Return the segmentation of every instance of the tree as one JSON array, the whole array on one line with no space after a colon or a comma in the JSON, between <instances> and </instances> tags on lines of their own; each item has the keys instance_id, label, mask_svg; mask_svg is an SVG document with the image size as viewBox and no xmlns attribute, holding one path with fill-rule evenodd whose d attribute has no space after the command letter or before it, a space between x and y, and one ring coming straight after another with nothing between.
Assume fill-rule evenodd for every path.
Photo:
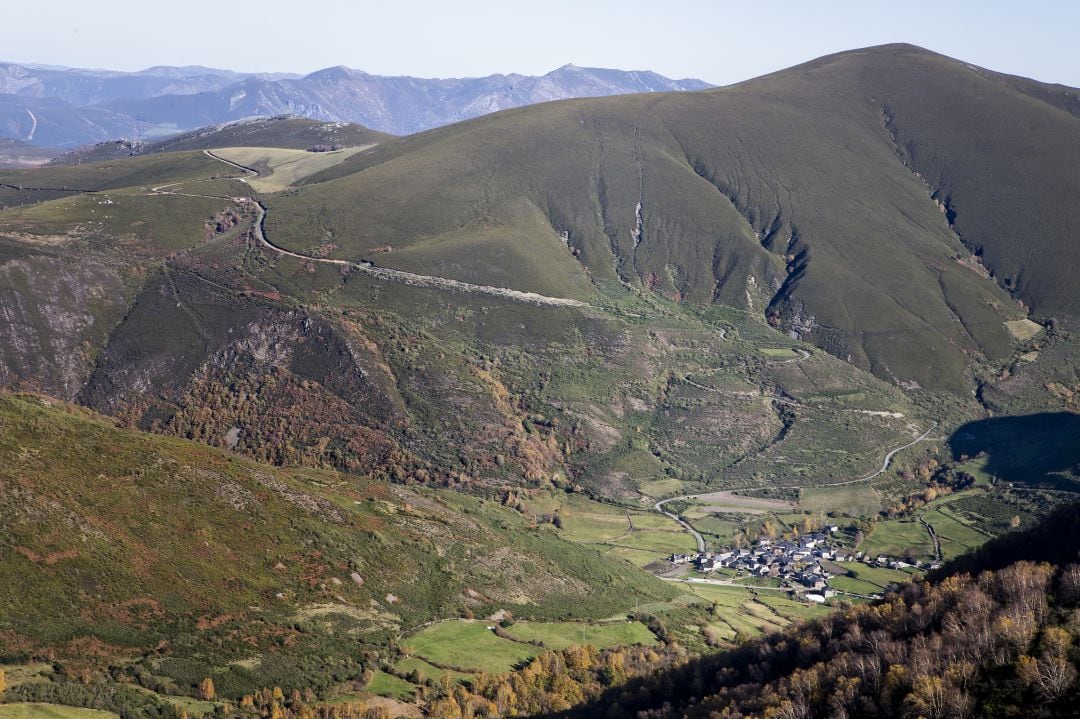
<instances>
[{"instance_id":1,"label":"tree","mask_svg":"<svg viewBox=\"0 0 1080 719\"><path fill-rule=\"evenodd\" d=\"M6 689L6 675L4 670L0 668L0 696L2 696Z\"/></svg>"},{"instance_id":2,"label":"tree","mask_svg":"<svg viewBox=\"0 0 1080 719\"><path fill-rule=\"evenodd\" d=\"M206 676L199 686L199 697L206 701L211 701L215 699L216 695L215 687L212 679Z\"/></svg>"},{"instance_id":3,"label":"tree","mask_svg":"<svg viewBox=\"0 0 1080 719\"><path fill-rule=\"evenodd\" d=\"M1041 643L1042 651L1038 659L1025 655L1021 656L1017 663L1017 674L1021 680L1033 687L1042 700L1051 702L1064 695L1076 680L1077 676L1076 669L1069 660L1068 655L1071 638L1066 630L1056 627L1049 627L1045 630Z\"/></svg>"}]
</instances>

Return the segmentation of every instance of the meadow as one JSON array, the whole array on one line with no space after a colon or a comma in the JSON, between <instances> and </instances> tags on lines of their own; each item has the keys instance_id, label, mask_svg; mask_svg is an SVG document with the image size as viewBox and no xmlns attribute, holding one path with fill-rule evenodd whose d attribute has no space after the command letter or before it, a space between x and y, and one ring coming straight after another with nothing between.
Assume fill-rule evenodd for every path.
<instances>
[{"instance_id":1,"label":"meadow","mask_svg":"<svg viewBox=\"0 0 1080 719\"><path fill-rule=\"evenodd\" d=\"M497 636L491 628L494 623L481 620L449 620L434 624L408 637L401 642L401 647L410 653L438 667L467 672L501 673L509 671L538 655L542 649Z\"/></svg>"},{"instance_id":2,"label":"meadow","mask_svg":"<svg viewBox=\"0 0 1080 719\"><path fill-rule=\"evenodd\" d=\"M8 704L0 704L0 719L119 719L119 715L114 713L100 710L66 706L54 704L17 702Z\"/></svg>"}]
</instances>

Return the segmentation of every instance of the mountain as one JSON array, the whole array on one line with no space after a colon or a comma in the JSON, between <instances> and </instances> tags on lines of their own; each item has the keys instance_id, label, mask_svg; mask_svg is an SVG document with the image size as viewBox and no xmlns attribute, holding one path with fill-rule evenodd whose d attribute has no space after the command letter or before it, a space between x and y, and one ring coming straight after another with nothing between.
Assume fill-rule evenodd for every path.
<instances>
[{"instance_id":1,"label":"mountain","mask_svg":"<svg viewBox=\"0 0 1080 719\"><path fill-rule=\"evenodd\" d=\"M266 228L275 241L292 249L312 245L311 226L334 238L334 257L375 260L372 249L394 247L377 261L392 267L535 291L586 292L580 283L625 283L693 304L725 304L766 316L773 325L900 386L971 391L970 363L1000 362L1012 344L1008 322L1080 317L1071 269L1080 259L1074 237L1080 229L1080 215L1068 200L1080 187L1073 160L1080 156L1080 120L1060 107L1070 92L1048 85L1039 90L911 46L886 46L844 53L731 87L692 93L670 93L556 103L504 112L382 145L310 179L305 189L269 200ZM495 226L507 247L549 248L531 264L461 261L488 240ZM539 279L555 257L567 262L567 248L573 260L556 285Z\"/></svg>"},{"instance_id":2,"label":"mountain","mask_svg":"<svg viewBox=\"0 0 1080 719\"><path fill-rule=\"evenodd\" d=\"M1080 470L1080 325L1074 292L1078 125L1074 90L986 71L909 45L891 45L842 53L726 88L565 100L509 109L401 138L347 123L278 116L213 125L161 141L110 142L36 169L0 171L0 671L11 670L4 702L52 702L156 719L214 714L275 719L416 714L451 717L552 714L855 716L1017 714L1026 705L1066 714L1074 703L1075 509L1014 551L995 543L960 566L945 562L1074 499ZM765 538L802 539L825 527L838 546L884 560L817 566L860 602L943 561L944 580L904 585L881 604L850 606L837 596L830 618L764 576L718 587L672 557L700 547L719 552ZM369 80L338 67L304 80L326 87ZM260 92L301 80L241 80Z\"/></svg>"},{"instance_id":3,"label":"mountain","mask_svg":"<svg viewBox=\"0 0 1080 719\"><path fill-rule=\"evenodd\" d=\"M569 65L540 77L501 75L463 79L429 79L377 76L343 67L326 68L296 80L269 81L253 77L215 91L194 95L165 94L151 99L121 99L102 104L104 108L151 123L170 122L189 127L254 116L297 114L321 120L354 122L393 134L409 134L508 108L566 98L649 92L701 90L709 85L697 80L670 80L654 73L580 68Z\"/></svg>"},{"instance_id":4,"label":"mountain","mask_svg":"<svg viewBox=\"0 0 1080 719\"><path fill-rule=\"evenodd\" d=\"M470 486L579 484L597 495L630 499L683 489L803 487L849 481L877 470L887 449L907 445L938 425L947 433L991 408L1022 414L1076 410L1076 323L1069 274L1077 249L1068 243L1076 209L1061 198L1078 182L1067 159L1080 139L1065 90L989 73L908 45L844 53L726 89L562 101L515 109L404 138L355 135L363 145L333 154L296 151L329 126L293 119L214 128L142 156L0 175L0 235L4 255L2 383L77 401L143 429L202 440L267 461ZM1016 146L1002 123L1043 126Z\"/></svg>"},{"instance_id":5,"label":"mountain","mask_svg":"<svg viewBox=\"0 0 1080 719\"><path fill-rule=\"evenodd\" d=\"M292 77L287 75L256 75L196 66L178 67L156 66L137 72L125 72L68 68L53 68L11 63L0 63L0 93L12 94L24 97L57 99L77 107L84 107L123 98L149 98L165 94L189 94L216 90L249 77L264 77L271 80Z\"/></svg>"},{"instance_id":6,"label":"mountain","mask_svg":"<svg viewBox=\"0 0 1080 719\"><path fill-rule=\"evenodd\" d=\"M198 67L155 67L134 73L33 67L8 63L0 65L0 92L11 95L24 105L31 99L51 101L55 112L70 113L71 132L47 137L55 145L65 147L121 138L139 139L257 116L299 115L325 121L358 123L391 134L406 134L511 107L564 98L646 92L698 90L709 86L698 80L670 80L654 73L582 68L569 65L540 77L505 75L463 79L429 79L376 76L342 67L328 68L303 77L283 74L248 74ZM81 130L80 119L89 113L109 120L89 134ZM10 124L5 131L0 123L0 135L26 140L28 132L21 124Z\"/></svg>"},{"instance_id":7,"label":"mountain","mask_svg":"<svg viewBox=\"0 0 1080 719\"><path fill-rule=\"evenodd\" d=\"M117 137L140 134L140 125L129 117L99 108L80 108L56 98L39 98L8 94L0 94L0 137L16 140L44 147L72 147L99 141L108 137Z\"/></svg>"}]
</instances>

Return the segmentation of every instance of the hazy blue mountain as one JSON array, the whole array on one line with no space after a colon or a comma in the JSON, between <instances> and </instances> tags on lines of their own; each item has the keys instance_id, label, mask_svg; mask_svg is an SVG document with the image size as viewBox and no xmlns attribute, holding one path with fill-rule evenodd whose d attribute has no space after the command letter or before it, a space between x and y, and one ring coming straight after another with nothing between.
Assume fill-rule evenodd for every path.
<instances>
[{"instance_id":1,"label":"hazy blue mountain","mask_svg":"<svg viewBox=\"0 0 1080 719\"><path fill-rule=\"evenodd\" d=\"M586 68L567 65L542 76L495 75L479 78L449 79L379 76L340 66L323 69L305 76L243 73L198 66L177 67L157 66L133 73L0 63L0 93L9 96L0 129L0 136L30 142L66 147L122 137L140 138L168 134L245 118L296 115L326 121L359 123L376 130L397 134L409 134L504 109L552 100L646 92L701 90L710 86L697 79L672 80L652 72ZM44 137L31 132L30 99L47 102L52 130ZM101 122L86 122L91 115Z\"/></svg>"}]
</instances>

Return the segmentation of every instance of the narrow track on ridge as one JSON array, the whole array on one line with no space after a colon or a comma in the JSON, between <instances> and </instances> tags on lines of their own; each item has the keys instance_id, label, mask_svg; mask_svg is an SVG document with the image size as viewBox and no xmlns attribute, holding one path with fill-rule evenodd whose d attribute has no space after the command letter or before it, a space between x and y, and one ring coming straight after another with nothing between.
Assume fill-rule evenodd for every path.
<instances>
[{"instance_id":1,"label":"narrow track on ridge","mask_svg":"<svg viewBox=\"0 0 1080 719\"><path fill-rule=\"evenodd\" d=\"M249 201L254 205L256 214L254 232L256 240L264 247L278 253L306 261L330 264L356 270L383 280L419 287L428 287L474 294L483 294L536 305L567 307L591 307L588 303L574 299L547 296L537 293L476 284L445 278L380 267L368 261L354 261L316 257L289 250L273 243L266 237L265 228L266 207L259 201L253 198ZM204 150L205 155L256 177L259 173L253 169L228 160L215 154L209 150Z\"/></svg>"}]
</instances>

